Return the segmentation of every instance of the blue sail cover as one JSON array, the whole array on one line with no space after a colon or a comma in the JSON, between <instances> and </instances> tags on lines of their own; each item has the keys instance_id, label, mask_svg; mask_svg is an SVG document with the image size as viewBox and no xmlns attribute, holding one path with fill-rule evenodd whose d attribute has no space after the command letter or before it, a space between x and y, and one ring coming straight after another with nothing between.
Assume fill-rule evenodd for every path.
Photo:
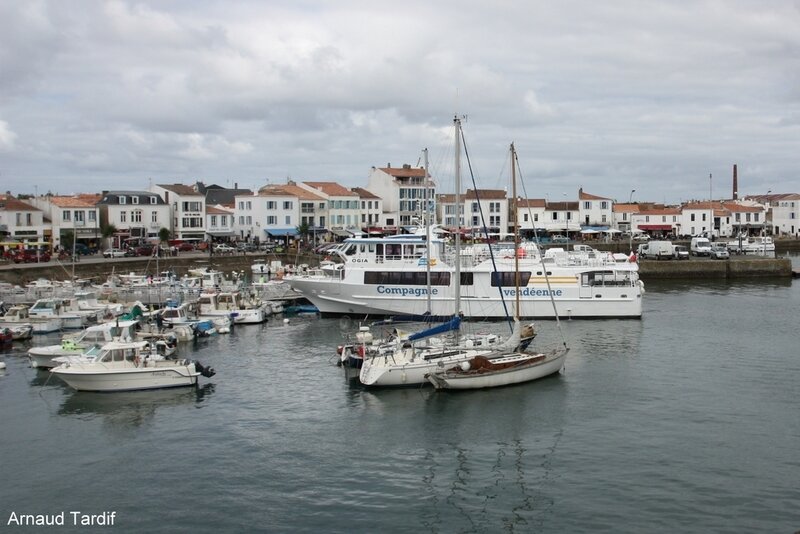
<instances>
[{"instance_id":1,"label":"blue sail cover","mask_svg":"<svg viewBox=\"0 0 800 534\"><path fill-rule=\"evenodd\" d=\"M460 328L461 318L457 316L447 322L413 334L408 337L408 341L414 341L420 339L451 331L457 330Z\"/></svg>"}]
</instances>

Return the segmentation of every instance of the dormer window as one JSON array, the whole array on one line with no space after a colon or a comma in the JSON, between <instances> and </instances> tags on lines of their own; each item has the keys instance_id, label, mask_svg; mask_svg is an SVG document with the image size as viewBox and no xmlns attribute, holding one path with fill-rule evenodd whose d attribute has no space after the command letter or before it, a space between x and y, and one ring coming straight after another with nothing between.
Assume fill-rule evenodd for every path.
<instances>
[{"instance_id":1,"label":"dormer window","mask_svg":"<svg viewBox=\"0 0 800 534\"><path fill-rule=\"evenodd\" d=\"M139 204L139 197L137 196L133 196L132 199L132 204Z\"/></svg>"},{"instance_id":2,"label":"dormer window","mask_svg":"<svg viewBox=\"0 0 800 534\"><path fill-rule=\"evenodd\" d=\"M150 199L150 204L153 205L157 204L157 197L153 196L151 196Z\"/></svg>"},{"instance_id":3,"label":"dormer window","mask_svg":"<svg viewBox=\"0 0 800 534\"><path fill-rule=\"evenodd\" d=\"M125 196L119 196L119 204L124 205L127 203L127 200Z\"/></svg>"}]
</instances>

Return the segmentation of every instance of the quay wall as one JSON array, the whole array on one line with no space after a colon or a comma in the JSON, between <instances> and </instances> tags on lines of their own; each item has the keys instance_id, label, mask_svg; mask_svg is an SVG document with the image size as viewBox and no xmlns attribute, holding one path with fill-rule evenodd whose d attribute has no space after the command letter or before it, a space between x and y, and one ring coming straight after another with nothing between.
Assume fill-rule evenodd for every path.
<instances>
[{"instance_id":1,"label":"quay wall","mask_svg":"<svg viewBox=\"0 0 800 534\"><path fill-rule=\"evenodd\" d=\"M792 262L787 258L740 258L736 257L729 260L695 259L685 260L646 260L640 261L640 276L642 280L655 279L719 279L773 277L792 277Z\"/></svg>"}]
</instances>

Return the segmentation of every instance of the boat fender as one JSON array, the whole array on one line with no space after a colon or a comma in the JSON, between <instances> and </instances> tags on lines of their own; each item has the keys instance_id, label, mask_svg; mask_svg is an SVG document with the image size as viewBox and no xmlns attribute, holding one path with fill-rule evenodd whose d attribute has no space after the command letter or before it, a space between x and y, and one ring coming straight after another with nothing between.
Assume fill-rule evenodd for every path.
<instances>
[{"instance_id":1,"label":"boat fender","mask_svg":"<svg viewBox=\"0 0 800 534\"><path fill-rule=\"evenodd\" d=\"M460 364L460 366L461 370L465 372L469 371L470 369L470 365L469 361L465 361Z\"/></svg>"},{"instance_id":2,"label":"boat fender","mask_svg":"<svg viewBox=\"0 0 800 534\"><path fill-rule=\"evenodd\" d=\"M361 344L358 348L357 352L360 357L363 358L365 355L365 347L362 345Z\"/></svg>"}]
</instances>

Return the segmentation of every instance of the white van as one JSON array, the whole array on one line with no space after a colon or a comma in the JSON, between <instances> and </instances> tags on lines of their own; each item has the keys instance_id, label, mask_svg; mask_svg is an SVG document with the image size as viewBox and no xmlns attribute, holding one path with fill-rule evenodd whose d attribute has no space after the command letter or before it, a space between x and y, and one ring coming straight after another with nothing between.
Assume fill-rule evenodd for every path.
<instances>
[{"instance_id":1,"label":"white van","mask_svg":"<svg viewBox=\"0 0 800 534\"><path fill-rule=\"evenodd\" d=\"M696 256L710 256L711 252L711 244L708 238L702 237L693 237L690 244L690 251L691 255Z\"/></svg>"},{"instance_id":2,"label":"white van","mask_svg":"<svg viewBox=\"0 0 800 534\"><path fill-rule=\"evenodd\" d=\"M648 243L639 245L638 252L641 257L648 259L672 259L674 250L674 247L671 241L662 241L651 241Z\"/></svg>"}]
</instances>

